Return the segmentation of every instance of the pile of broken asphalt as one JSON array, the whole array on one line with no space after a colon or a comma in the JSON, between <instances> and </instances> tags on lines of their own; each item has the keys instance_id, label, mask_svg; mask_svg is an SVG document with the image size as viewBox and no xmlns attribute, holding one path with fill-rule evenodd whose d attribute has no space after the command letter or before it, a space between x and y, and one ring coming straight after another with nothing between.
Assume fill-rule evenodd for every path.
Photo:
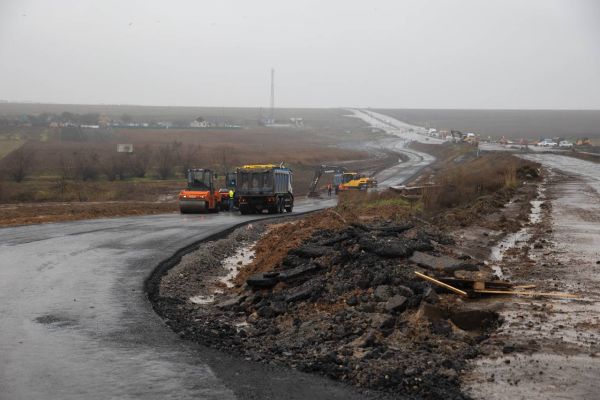
<instances>
[{"instance_id":1,"label":"pile of broken asphalt","mask_svg":"<svg viewBox=\"0 0 600 400\"><path fill-rule=\"evenodd\" d=\"M422 268L444 268L449 275L458 270L472 270L480 267L474 259L458 260L442 256L438 249L452 244L452 239L434 229L387 222L373 225L355 224L339 231L319 231L300 246L289 251L284 260L271 271L250 276L243 287L233 289L221 295L214 304L196 305L183 298L158 298L154 305L170 326L183 337L258 361L290 366L303 371L315 372L362 387L398 393L402 397L460 399L467 397L460 391L459 377L466 367L467 360L478 355L478 346L498 322L498 315L490 312L472 318L471 311L463 309L455 297L437 293L435 288L415 277L414 270Z\"/></svg>"}]
</instances>

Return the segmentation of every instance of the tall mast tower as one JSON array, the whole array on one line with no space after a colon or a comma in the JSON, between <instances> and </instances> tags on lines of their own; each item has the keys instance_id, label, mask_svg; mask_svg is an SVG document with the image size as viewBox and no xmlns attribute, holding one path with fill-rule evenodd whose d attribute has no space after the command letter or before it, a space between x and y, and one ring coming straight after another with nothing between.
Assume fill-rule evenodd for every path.
<instances>
[{"instance_id":1,"label":"tall mast tower","mask_svg":"<svg viewBox=\"0 0 600 400\"><path fill-rule=\"evenodd\" d=\"M270 106L270 115L269 117L271 121L271 123L275 123L274 117L274 113L275 93L275 84L274 80L275 76L275 72L273 68L271 70L271 85Z\"/></svg>"}]
</instances>

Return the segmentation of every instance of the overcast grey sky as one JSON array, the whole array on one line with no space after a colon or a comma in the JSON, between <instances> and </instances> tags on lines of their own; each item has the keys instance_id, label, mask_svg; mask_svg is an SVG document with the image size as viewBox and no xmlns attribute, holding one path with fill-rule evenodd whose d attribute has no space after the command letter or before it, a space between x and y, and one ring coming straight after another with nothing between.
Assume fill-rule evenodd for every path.
<instances>
[{"instance_id":1,"label":"overcast grey sky","mask_svg":"<svg viewBox=\"0 0 600 400\"><path fill-rule=\"evenodd\" d=\"M172 0L0 0L0 99L65 103L221 106L267 106L269 102L269 78L271 66L276 69L276 105L280 107L324 107L351 106L402 108L567 108L600 109L600 0L410 0L344 0L271 0Z\"/></svg>"}]
</instances>

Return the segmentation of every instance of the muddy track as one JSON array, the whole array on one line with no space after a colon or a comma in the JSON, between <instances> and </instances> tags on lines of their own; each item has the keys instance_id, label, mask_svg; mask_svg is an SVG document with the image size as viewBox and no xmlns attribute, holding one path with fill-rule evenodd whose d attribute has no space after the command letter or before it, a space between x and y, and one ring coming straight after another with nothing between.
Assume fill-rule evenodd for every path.
<instances>
[{"instance_id":1,"label":"muddy track","mask_svg":"<svg viewBox=\"0 0 600 400\"><path fill-rule=\"evenodd\" d=\"M495 399L512 398L543 399L551 398L572 399L596 399L599 386L596 378L600 370L600 353L598 329L600 318L600 284L598 277L600 254L597 245L600 234L600 182L597 164L563 156L544 154L523 156L546 165L546 179L534 204L539 213L516 239L505 246L499 266L507 276L525 283L536 285L536 290L580 293L581 299L567 300L547 298L507 298L497 302L503 306L502 314L506 320L504 327L493 335L485 346L484 356L476 361L474 370L466 380L465 387L475 398Z\"/></svg>"}]
</instances>

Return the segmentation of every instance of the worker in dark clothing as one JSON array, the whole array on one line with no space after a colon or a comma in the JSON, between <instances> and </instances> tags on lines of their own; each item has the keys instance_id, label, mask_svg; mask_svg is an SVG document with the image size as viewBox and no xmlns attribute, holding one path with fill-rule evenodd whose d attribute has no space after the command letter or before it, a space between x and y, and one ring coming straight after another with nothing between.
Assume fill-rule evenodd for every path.
<instances>
[{"instance_id":1,"label":"worker in dark clothing","mask_svg":"<svg viewBox=\"0 0 600 400\"><path fill-rule=\"evenodd\" d=\"M327 187L328 192L328 196L331 197L332 193L332 185L330 182Z\"/></svg>"}]
</instances>

